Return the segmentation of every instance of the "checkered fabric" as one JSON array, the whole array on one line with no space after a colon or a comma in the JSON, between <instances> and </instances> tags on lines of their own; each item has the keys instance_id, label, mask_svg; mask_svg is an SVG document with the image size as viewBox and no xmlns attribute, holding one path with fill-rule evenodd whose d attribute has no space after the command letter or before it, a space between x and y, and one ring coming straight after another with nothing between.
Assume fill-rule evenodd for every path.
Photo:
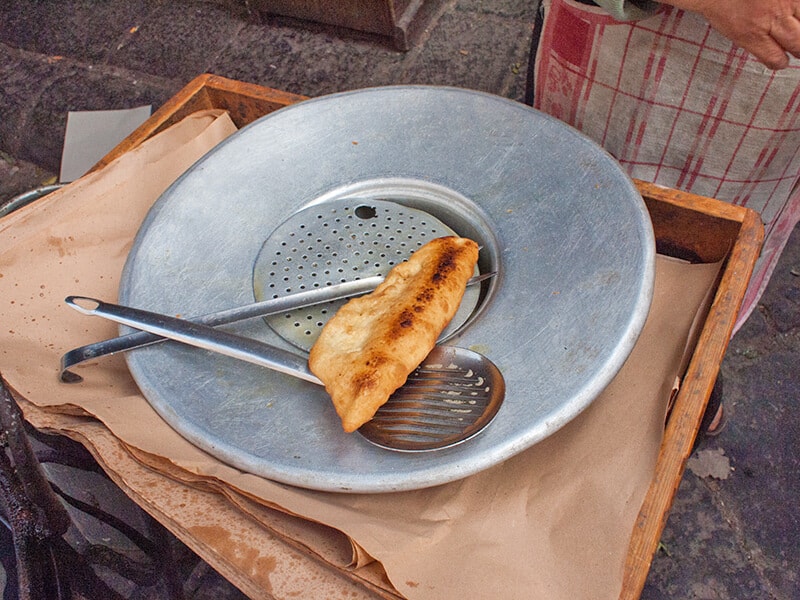
<instances>
[{"instance_id":1,"label":"checkered fabric","mask_svg":"<svg viewBox=\"0 0 800 600\"><path fill-rule=\"evenodd\" d=\"M632 177L752 208L760 213L766 229L765 243L736 325L737 330L757 303L792 230L800 218L800 63L794 58L788 69L772 72L710 28L700 16L665 6L648 18L631 22L617 22L602 9L568 0L544 0L533 71L533 106L575 126L608 150Z\"/></svg>"}]
</instances>

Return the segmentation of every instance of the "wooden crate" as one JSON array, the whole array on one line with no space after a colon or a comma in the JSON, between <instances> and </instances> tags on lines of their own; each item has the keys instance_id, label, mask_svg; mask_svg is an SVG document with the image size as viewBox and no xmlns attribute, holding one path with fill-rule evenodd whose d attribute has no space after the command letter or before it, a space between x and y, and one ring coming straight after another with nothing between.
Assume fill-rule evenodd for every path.
<instances>
[{"instance_id":1,"label":"wooden crate","mask_svg":"<svg viewBox=\"0 0 800 600\"><path fill-rule=\"evenodd\" d=\"M230 10L252 14L270 15L298 20L298 25L307 27L317 24L350 31L350 34L375 36L393 49L403 52L411 49L441 12L446 0L338 0L326 2L318 0L243 0L212 0Z\"/></svg>"},{"instance_id":2,"label":"wooden crate","mask_svg":"<svg viewBox=\"0 0 800 600\"><path fill-rule=\"evenodd\" d=\"M708 262L725 261L712 304L668 420L654 476L642 506L630 541L621 599L632 600L639 598L672 503L693 445L709 397L717 376L747 284L763 240L763 228L758 214L751 210L640 181L635 181L651 215L659 252ZM242 126L269 112L304 99L300 96L210 75L202 75L191 82L99 163L99 168L159 131L194 111L207 108L223 108L229 111L237 126ZM213 553L205 553L203 557L212 564L221 559ZM230 565L223 565L221 571L230 573Z\"/></svg>"},{"instance_id":3,"label":"wooden crate","mask_svg":"<svg viewBox=\"0 0 800 600\"><path fill-rule=\"evenodd\" d=\"M266 13L286 16L345 28L377 35L383 37L398 51L408 51L421 33L434 17L444 0L336 0L336 2L321 2L314 0L250 0L249 8Z\"/></svg>"}]
</instances>

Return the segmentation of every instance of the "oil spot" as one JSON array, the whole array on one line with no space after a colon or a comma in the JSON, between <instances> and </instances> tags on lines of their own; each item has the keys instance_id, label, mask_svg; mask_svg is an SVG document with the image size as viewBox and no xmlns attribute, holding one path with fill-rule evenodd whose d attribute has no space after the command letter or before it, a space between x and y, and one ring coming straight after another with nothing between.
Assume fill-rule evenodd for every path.
<instances>
[{"instance_id":1,"label":"oil spot","mask_svg":"<svg viewBox=\"0 0 800 600\"><path fill-rule=\"evenodd\" d=\"M75 254L74 250L71 250L65 243L71 240L68 239L66 240L62 238L54 236L48 236L46 241L47 245L57 251L58 255L62 258L68 255L73 255Z\"/></svg>"},{"instance_id":2,"label":"oil spot","mask_svg":"<svg viewBox=\"0 0 800 600\"><path fill-rule=\"evenodd\" d=\"M257 559L256 563L257 565L258 571L261 575L272 573L276 569L277 565L277 561L275 557L269 556L265 556Z\"/></svg>"}]
</instances>

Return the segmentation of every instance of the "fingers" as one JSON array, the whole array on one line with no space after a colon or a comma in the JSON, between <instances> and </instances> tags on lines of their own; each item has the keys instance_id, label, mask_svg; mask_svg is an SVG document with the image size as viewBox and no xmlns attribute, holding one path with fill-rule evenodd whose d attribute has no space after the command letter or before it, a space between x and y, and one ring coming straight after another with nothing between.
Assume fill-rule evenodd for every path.
<instances>
[{"instance_id":1,"label":"fingers","mask_svg":"<svg viewBox=\"0 0 800 600\"><path fill-rule=\"evenodd\" d=\"M773 70L778 70L786 68L789 64L789 59L787 54L781 45L772 39L767 39L756 46L744 47L753 54L753 56L769 68Z\"/></svg>"},{"instance_id":2,"label":"fingers","mask_svg":"<svg viewBox=\"0 0 800 600\"><path fill-rule=\"evenodd\" d=\"M754 52L756 56L769 67L775 69L780 69L788 66L789 60L787 53L800 58L800 2L793 0L789 2L779 2L779 6L771 21L769 32L769 40L765 42L764 55L760 56Z\"/></svg>"},{"instance_id":3,"label":"fingers","mask_svg":"<svg viewBox=\"0 0 800 600\"><path fill-rule=\"evenodd\" d=\"M774 21L770 31L770 35L777 44L785 51L797 57L800 56L800 19L793 14L777 17Z\"/></svg>"},{"instance_id":4,"label":"fingers","mask_svg":"<svg viewBox=\"0 0 800 600\"><path fill-rule=\"evenodd\" d=\"M752 54L760 61L768 67L775 70L786 68L789 64L789 54L796 57L800 57L800 17L784 12L778 16L774 16L768 21L769 25L760 32L751 32L738 38L731 38Z\"/></svg>"},{"instance_id":5,"label":"fingers","mask_svg":"<svg viewBox=\"0 0 800 600\"><path fill-rule=\"evenodd\" d=\"M749 42L741 40L734 40L742 47L749 52L758 60L770 69L779 70L787 67L789 63L789 59L786 52L780 44L770 37L765 37L755 42Z\"/></svg>"},{"instance_id":6,"label":"fingers","mask_svg":"<svg viewBox=\"0 0 800 600\"><path fill-rule=\"evenodd\" d=\"M705 17L713 28L747 51L771 69L782 69L789 65L789 55L800 58L800 0L661 0L682 9L699 13Z\"/></svg>"}]
</instances>

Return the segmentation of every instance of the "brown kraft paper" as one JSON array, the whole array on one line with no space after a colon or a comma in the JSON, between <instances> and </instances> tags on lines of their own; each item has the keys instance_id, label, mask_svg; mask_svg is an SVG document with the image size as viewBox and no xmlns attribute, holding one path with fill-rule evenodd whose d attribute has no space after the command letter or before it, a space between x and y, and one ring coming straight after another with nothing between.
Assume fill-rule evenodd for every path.
<instances>
[{"instance_id":1,"label":"brown kraft paper","mask_svg":"<svg viewBox=\"0 0 800 600\"><path fill-rule=\"evenodd\" d=\"M549 438L504 463L463 480L428 489L388 494L354 495L319 492L283 485L234 469L189 444L160 419L139 392L121 356L108 357L80 369L86 380L80 384L62 384L58 378L60 355L75 347L116 335L116 326L100 319L89 319L64 305L65 296L77 293L112 301L117 297L120 273L138 226L162 191L205 152L236 129L226 114L209 110L191 116L104 168L0 220L0 312L4 326L0 332L0 371L17 394L47 411L95 416L143 462L203 489L226 489L230 498L270 507L341 532L351 541L351 567L366 566L373 558L381 563L394 589L410 599L482 598L617 599L630 533L652 475L662 435L667 402L680 371L692 325L716 277L719 265L691 265L658 256L654 301L647 324L625 366L599 398L579 416ZM341 548L327 553L323 547L318 555L339 556Z\"/></svg>"}]
</instances>

